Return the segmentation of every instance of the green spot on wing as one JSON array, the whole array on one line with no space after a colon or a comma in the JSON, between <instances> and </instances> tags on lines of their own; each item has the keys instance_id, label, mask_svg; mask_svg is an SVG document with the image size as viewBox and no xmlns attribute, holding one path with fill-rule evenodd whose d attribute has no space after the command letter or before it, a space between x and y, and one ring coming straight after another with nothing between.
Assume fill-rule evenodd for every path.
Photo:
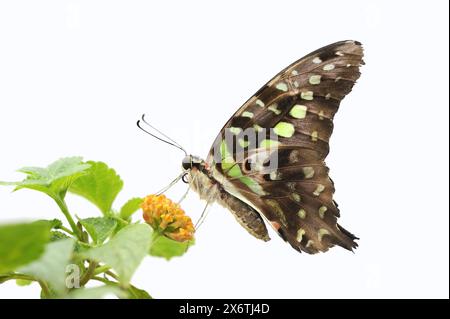
<instances>
[{"instance_id":1,"label":"green spot on wing","mask_svg":"<svg viewBox=\"0 0 450 319\"><path fill-rule=\"evenodd\" d=\"M313 100L313 92L311 91L307 91L305 92L301 92L301 98L307 100Z\"/></svg>"},{"instance_id":2,"label":"green spot on wing","mask_svg":"<svg viewBox=\"0 0 450 319\"><path fill-rule=\"evenodd\" d=\"M242 113L242 117L244 117L253 118L254 114L251 112L246 111Z\"/></svg>"},{"instance_id":3,"label":"green spot on wing","mask_svg":"<svg viewBox=\"0 0 450 319\"><path fill-rule=\"evenodd\" d=\"M239 165L235 164L228 170L227 175L233 178L236 178L242 176L242 173L240 168Z\"/></svg>"},{"instance_id":4,"label":"green spot on wing","mask_svg":"<svg viewBox=\"0 0 450 319\"><path fill-rule=\"evenodd\" d=\"M286 122L280 122L274 127L274 131L277 135L288 138L293 136L295 129L293 124Z\"/></svg>"},{"instance_id":5,"label":"green spot on wing","mask_svg":"<svg viewBox=\"0 0 450 319\"><path fill-rule=\"evenodd\" d=\"M232 154L229 151L226 143L225 140L222 140L220 147L221 157L222 161L228 158L232 158Z\"/></svg>"},{"instance_id":6,"label":"green spot on wing","mask_svg":"<svg viewBox=\"0 0 450 319\"><path fill-rule=\"evenodd\" d=\"M235 163L233 162L235 161L228 162L230 161L222 161L221 166L222 170L225 172L229 170L231 168L232 168Z\"/></svg>"},{"instance_id":7,"label":"green spot on wing","mask_svg":"<svg viewBox=\"0 0 450 319\"><path fill-rule=\"evenodd\" d=\"M293 117L298 119L302 119L306 117L307 107L303 105L296 105L290 110L289 114Z\"/></svg>"},{"instance_id":8,"label":"green spot on wing","mask_svg":"<svg viewBox=\"0 0 450 319\"><path fill-rule=\"evenodd\" d=\"M226 144L225 140L222 140L220 150L221 148L221 158L222 160L221 165L222 171L226 173L228 176L233 177L238 177L242 176L242 173L239 166L237 165L236 164L233 158L231 153L230 153Z\"/></svg>"},{"instance_id":9,"label":"green spot on wing","mask_svg":"<svg viewBox=\"0 0 450 319\"><path fill-rule=\"evenodd\" d=\"M287 92L288 91L288 87L286 83L282 82L281 82L277 84L276 87L279 91L280 90L284 92Z\"/></svg>"},{"instance_id":10,"label":"green spot on wing","mask_svg":"<svg viewBox=\"0 0 450 319\"><path fill-rule=\"evenodd\" d=\"M267 139L265 139L261 141L260 146L262 148L266 148L277 147L280 143L279 141Z\"/></svg>"},{"instance_id":11,"label":"green spot on wing","mask_svg":"<svg viewBox=\"0 0 450 319\"><path fill-rule=\"evenodd\" d=\"M241 133L242 131L242 129L237 127L231 127L230 126L229 131L235 135L237 135Z\"/></svg>"},{"instance_id":12,"label":"green spot on wing","mask_svg":"<svg viewBox=\"0 0 450 319\"><path fill-rule=\"evenodd\" d=\"M265 193L262 187L258 182L251 178L246 176L244 176L238 179L255 193L260 195L264 195Z\"/></svg>"},{"instance_id":13,"label":"green spot on wing","mask_svg":"<svg viewBox=\"0 0 450 319\"><path fill-rule=\"evenodd\" d=\"M241 147L244 148L248 147L250 143L249 141L245 141L244 139L239 139L238 142Z\"/></svg>"}]
</instances>

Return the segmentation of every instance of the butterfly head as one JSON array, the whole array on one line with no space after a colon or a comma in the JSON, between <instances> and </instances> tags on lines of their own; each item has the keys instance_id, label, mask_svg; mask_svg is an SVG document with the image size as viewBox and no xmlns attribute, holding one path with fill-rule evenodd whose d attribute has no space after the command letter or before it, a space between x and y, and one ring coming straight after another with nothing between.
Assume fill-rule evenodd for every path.
<instances>
[{"instance_id":1,"label":"butterfly head","mask_svg":"<svg viewBox=\"0 0 450 319\"><path fill-rule=\"evenodd\" d=\"M205 168L205 161L197 156L189 155L185 157L182 162L182 166L183 170L187 172L188 171L194 168L195 168L201 171Z\"/></svg>"}]
</instances>

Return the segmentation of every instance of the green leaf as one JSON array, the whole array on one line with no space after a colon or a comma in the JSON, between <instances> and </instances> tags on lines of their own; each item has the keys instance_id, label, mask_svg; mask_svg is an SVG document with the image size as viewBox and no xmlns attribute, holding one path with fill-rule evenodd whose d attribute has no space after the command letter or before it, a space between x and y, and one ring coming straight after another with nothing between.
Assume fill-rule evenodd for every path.
<instances>
[{"instance_id":1,"label":"green leaf","mask_svg":"<svg viewBox=\"0 0 450 319\"><path fill-rule=\"evenodd\" d=\"M43 254L45 246L50 239L50 225L48 222L36 221L38 222L29 223L0 225L0 273L11 271L36 259Z\"/></svg>"},{"instance_id":2,"label":"green leaf","mask_svg":"<svg viewBox=\"0 0 450 319\"><path fill-rule=\"evenodd\" d=\"M60 231L51 231L51 236L50 240L51 242L56 241L63 239L71 238L69 236L64 233Z\"/></svg>"},{"instance_id":3,"label":"green leaf","mask_svg":"<svg viewBox=\"0 0 450 319\"><path fill-rule=\"evenodd\" d=\"M19 286L26 286L30 285L33 281L25 279L16 279L16 284Z\"/></svg>"},{"instance_id":4,"label":"green leaf","mask_svg":"<svg viewBox=\"0 0 450 319\"><path fill-rule=\"evenodd\" d=\"M149 251L150 255L158 257L162 257L168 260L174 257L182 256L187 251L190 246L194 245L194 240L189 241L185 242L181 242L175 241L171 239L161 235L154 237Z\"/></svg>"},{"instance_id":5,"label":"green leaf","mask_svg":"<svg viewBox=\"0 0 450 319\"><path fill-rule=\"evenodd\" d=\"M79 288L72 291L67 295L67 298L72 299L99 299L103 298L106 294L111 294L115 295L120 298L127 298L127 293L118 287L109 285L102 286L90 288Z\"/></svg>"},{"instance_id":6,"label":"green leaf","mask_svg":"<svg viewBox=\"0 0 450 319\"><path fill-rule=\"evenodd\" d=\"M48 244L43 255L37 260L19 269L19 272L33 276L38 279L47 282L52 290L57 293L61 293L65 290L66 268L70 261L72 255L74 244L74 239L63 239Z\"/></svg>"},{"instance_id":7,"label":"green leaf","mask_svg":"<svg viewBox=\"0 0 450 319\"><path fill-rule=\"evenodd\" d=\"M142 198L133 198L129 200L122 206L122 207L120 211L120 217L123 219L128 220L136 211L140 209L140 206L143 200Z\"/></svg>"},{"instance_id":8,"label":"green leaf","mask_svg":"<svg viewBox=\"0 0 450 319\"><path fill-rule=\"evenodd\" d=\"M89 165L82 162L82 157L66 157L58 160L49 165L47 168L33 167L27 167L17 170L28 175L23 181L14 183L16 186L15 190L26 188L43 192L55 199L57 198L62 199L64 198L68 188L78 177L82 176L89 167Z\"/></svg>"},{"instance_id":9,"label":"green leaf","mask_svg":"<svg viewBox=\"0 0 450 319\"><path fill-rule=\"evenodd\" d=\"M113 218L107 217L95 217L93 218L79 219L80 222L92 238L96 244L101 244L112 234L114 230L117 225L117 221Z\"/></svg>"},{"instance_id":10,"label":"green leaf","mask_svg":"<svg viewBox=\"0 0 450 319\"><path fill-rule=\"evenodd\" d=\"M130 285L127 290L129 294L128 297L130 299L152 299L152 298L148 292L142 289L140 289L132 285Z\"/></svg>"},{"instance_id":11,"label":"green leaf","mask_svg":"<svg viewBox=\"0 0 450 319\"><path fill-rule=\"evenodd\" d=\"M52 229L58 229L63 225L61 220L57 219L48 220L42 219L43 220L38 220L38 222L48 223L49 227Z\"/></svg>"},{"instance_id":12,"label":"green leaf","mask_svg":"<svg viewBox=\"0 0 450 319\"><path fill-rule=\"evenodd\" d=\"M128 284L133 274L149 250L152 230L147 224L131 224L122 229L112 238L108 242L102 246L90 249L83 253L85 257L99 262L103 262L115 269L119 276L121 283Z\"/></svg>"},{"instance_id":13,"label":"green leaf","mask_svg":"<svg viewBox=\"0 0 450 319\"><path fill-rule=\"evenodd\" d=\"M103 162L99 162L87 161L90 167L87 171L87 174L77 179L70 187L69 191L85 198L98 207L102 212L105 215L110 213L112 205L117 195L123 187L123 182L118 174L116 174L115 170L110 168Z\"/></svg>"}]
</instances>

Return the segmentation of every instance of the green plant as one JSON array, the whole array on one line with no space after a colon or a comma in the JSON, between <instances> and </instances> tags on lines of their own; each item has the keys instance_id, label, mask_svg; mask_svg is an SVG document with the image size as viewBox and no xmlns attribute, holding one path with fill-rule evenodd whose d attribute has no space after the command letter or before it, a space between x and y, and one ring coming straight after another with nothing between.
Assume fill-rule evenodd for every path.
<instances>
[{"instance_id":1,"label":"green plant","mask_svg":"<svg viewBox=\"0 0 450 319\"><path fill-rule=\"evenodd\" d=\"M26 189L36 190L48 195L59 207L67 223L57 219L51 220L37 220L32 222L0 225L0 284L9 280L16 280L18 285L27 285L35 281L41 286L41 298L100 298L106 294L114 294L120 298L151 298L147 292L134 286L130 282L133 274L145 256L150 255L168 259L183 255L193 243L193 239L180 242L166 237L168 228L163 232L152 223L132 222L132 215L141 208L143 199L138 197L130 199L118 210L112 209L116 197L123 187L123 182L117 173L104 163L91 161L85 162L79 157L71 157L58 160L46 167L26 167L18 170L28 176L20 182L0 182L1 185L15 185L15 190ZM65 200L67 192L79 195L93 203L100 211L102 215L88 218L79 218L70 211ZM86 285L93 282L98 282L98 286Z\"/></svg>"}]
</instances>

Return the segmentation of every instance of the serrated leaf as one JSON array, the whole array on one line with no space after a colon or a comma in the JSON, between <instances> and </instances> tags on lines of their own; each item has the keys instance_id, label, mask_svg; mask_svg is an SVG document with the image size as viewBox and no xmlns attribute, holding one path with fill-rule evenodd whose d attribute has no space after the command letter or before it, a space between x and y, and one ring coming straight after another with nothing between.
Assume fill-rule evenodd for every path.
<instances>
[{"instance_id":1,"label":"serrated leaf","mask_svg":"<svg viewBox=\"0 0 450 319\"><path fill-rule=\"evenodd\" d=\"M0 230L0 273L11 271L38 258L43 254L45 246L50 239L50 224L47 222L37 221L39 222L17 224L1 225Z\"/></svg>"},{"instance_id":2,"label":"serrated leaf","mask_svg":"<svg viewBox=\"0 0 450 319\"><path fill-rule=\"evenodd\" d=\"M110 168L103 162L97 162L89 161L86 163L90 165L90 167L85 175L77 179L70 187L69 191L85 198L98 207L102 212L105 215L110 213L112 205L117 195L123 187L123 182L118 174L117 175L114 169Z\"/></svg>"},{"instance_id":3,"label":"serrated leaf","mask_svg":"<svg viewBox=\"0 0 450 319\"><path fill-rule=\"evenodd\" d=\"M108 242L102 246L90 249L82 254L86 257L100 262L103 262L115 269L120 278L120 281L125 284L128 284L133 274L149 250L152 230L147 224L131 224L122 229L112 238Z\"/></svg>"},{"instance_id":4,"label":"serrated leaf","mask_svg":"<svg viewBox=\"0 0 450 319\"><path fill-rule=\"evenodd\" d=\"M104 286L88 288L79 288L72 291L68 294L66 298L71 299L101 299L107 295L111 294L116 296L120 298L127 298L127 293L123 290L118 287L109 285L104 285Z\"/></svg>"},{"instance_id":5,"label":"serrated leaf","mask_svg":"<svg viewBox=\"0 0 450 319\"><path fill-rule=\"evenodd\" d=\"M115 219L108 217L96 217L92 218L80 219L79 221L83 226L96 244L100 244L104 242L113 232L117 225L117 221Z\"/></svg>"},{"instance_id":6,"label":"serrated leaf","mask_svg":"<svg viewBox=\"0 0 450 319\"><path fill-rule=\"evenodd\" d=\"M23 180L19 182L5 183L1 184L16 185L15 191L24 188L31 189L43 192L55 199L63 199L69 186L89 168L89 164L82 163L82 157L68 157L57 160L45 168L37 167L25 167L18 170L20 172L27 174L27 177Z\"/></svg>"},{"instance_id":7,"label":"serrated leaf","mask_svg":"<svg viewBox=\"0 0 450 319\"><path fill-rule=\"evenodd\" d=\"M56 241L58 240L70 238L69 236L64 233L60 231L51 231L51 236L50 241Z\"/></svg>"},{"instance_id":8,"label":"serrated leaf","mask_svg":"<svg viewBox=\"0 0 450 319\"><path fill-rule=\"evenodd\" d=\"M39 220L39 222L44 222L48 223L50 228L53 229L58 229L63 225L61 220L57 219L48 220L42 219L43 220Z\"/></svg>"},{"instance_id":9,"label":"serrated leaf","mask_svg":"<svg viewBox=\"0 0 450 319\"><path fill-rule=\"evenodd\" d=\"M188 248L194 244L194 240L189 241L185 242L181 242L175 241L162 235L154 237L149 251L150 255L158 257L162 257L168 260L172 258L181 256L187 252Z\"/></svg>"},{"instance_id":10,"label":"serrated leaf","mask_svg":"<svg viewBox=\"0 0 450 319\"><path fill-rule=\"evenodd\" d=\"M42 280L48 283L52 291L61 294L66 288L65 282L66 274L66 268L70 261L74 246L74 239L63 239L47 244L44 254L38 259L18 270L20 272L26 274L31 275L40 280Z\"/></svg>"},{"instance_id":11,"label":"serrated leaf","mask_svg":"<svg viewBox=\"0 0 450 319\"><path fill-rule=\"evenodd\" d=\"M125 220L128 220L136 211L140 209L140 206L143 200L142 198L133 198L129 200L128 200L122 207L120 211L120 217Z\"/></svg>"}]
</instances>

